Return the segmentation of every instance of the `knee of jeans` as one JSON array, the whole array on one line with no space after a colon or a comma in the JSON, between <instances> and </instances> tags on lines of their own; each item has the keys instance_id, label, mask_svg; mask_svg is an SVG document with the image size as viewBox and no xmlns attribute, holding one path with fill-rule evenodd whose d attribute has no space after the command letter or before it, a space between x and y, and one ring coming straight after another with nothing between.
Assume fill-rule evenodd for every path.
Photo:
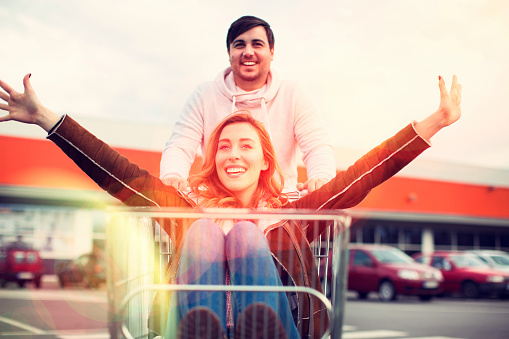
<instances>
[{"instance_id":1,"label":"knee of jeans","mask_svg":"<svg viewBox=\"0 0 509 339\"><path fill-rule=\"evenodd\" d=\"M259 252L264 252L269 250L268 243L264 234L254 223L247 221L242 221L235 224L235 225L226 236L226 243L225 245L227 253L232 254L237 253L234 257L240 254L244 254Z\"/></svg>"},{"instance_id":2,"label":"knee of jeans","mask_svg":"<svg viewBox=\"0 0 509 339\"><path fill-rule=\"evenodd\" d=\"M194 254L195 256L206 257L216 252L224 255L224 248L225 236L220 227L211 220L205 219L198 219L189 228L185 235L182 249L183 253L190 255Z\"/></svg>"}]
</instances>

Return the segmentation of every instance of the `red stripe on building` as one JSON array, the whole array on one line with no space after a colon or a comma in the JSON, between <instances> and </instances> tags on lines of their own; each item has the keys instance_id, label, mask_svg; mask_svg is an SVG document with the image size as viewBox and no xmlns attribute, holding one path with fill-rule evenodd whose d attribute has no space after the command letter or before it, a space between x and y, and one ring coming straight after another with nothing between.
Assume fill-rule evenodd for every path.
<instances>
[{"instance_id":1,"label":"red stripe on building","mask_svg":"<svg viewBox=\"0 0 509 339\"><path fill-rule=\"evenodd\" d=\"M399 212L440 214L507 219L509 215L509 188L495 188L487 186L438 181L401 177L394 177L372 191L369 196L357 207L363 209ZM89 190L100 190L96 184L91 180L49 140L30 139L4 136L0 136L0 185L37 187L46 188L67 188ZM159 175L160 152L115 148L123 155L155 175ZM197 170L200 166L199 161L193 165L193 170ZM305 171L300 171L303 182Z\"/></svg>"}]
</instances>

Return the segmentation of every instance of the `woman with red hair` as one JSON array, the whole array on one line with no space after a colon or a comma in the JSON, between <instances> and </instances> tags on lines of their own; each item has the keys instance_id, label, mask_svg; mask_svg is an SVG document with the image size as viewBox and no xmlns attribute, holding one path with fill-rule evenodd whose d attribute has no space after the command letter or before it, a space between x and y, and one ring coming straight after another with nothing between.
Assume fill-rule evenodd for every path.
<instances>
[{"instance_id":1,"label":"woman with red hair","mask_svg":"<svg viewBox=\"0 0 509 339\"><path fill-rule=\"evenodd\" d=\"M159 178L140 168L98 139L68 116L59 117L40 103L31 87L28 74L24 79L24 93L18 93L0 79L0 98L6 103L0 103L0 108L9 112L0 121L11 120L38 125L48 132L48 137L103 189L129 206L220 207L241 207L265 210L289 208L322 210L327 209L344 209L357 205L372 189L395 174L430 146L431 137L460 118L461 86L454 75L450 91L447 91L444 80L439 78L440 100L439 109L421 121L412 123L365 155L345 171L338 172L335 178L317 190L295 201L289 201L281 191L283 182L269 137L262 125L245 112L234 114L226 118L216 129L211 138L204 158L203 171L190 179L192 191L188 194L163 184ZM163 225L177 247L168 267L169 283L203 284L224 284L226 279L230 284L273 285L290 284L321 289L314 260L309 245L323 230L317 226L285 220L266 222L215 220L198 220L191 224ZM184 338L226 337L227 330L235 324L235 338L251 337L251 333L257 332L256 338L320 338L328 321L326 311L312 296L287 296L282 293L245 293L241 295L212 292L178 292L179 311L183 317L177 335Z\"/></svg>"}]
</instances>

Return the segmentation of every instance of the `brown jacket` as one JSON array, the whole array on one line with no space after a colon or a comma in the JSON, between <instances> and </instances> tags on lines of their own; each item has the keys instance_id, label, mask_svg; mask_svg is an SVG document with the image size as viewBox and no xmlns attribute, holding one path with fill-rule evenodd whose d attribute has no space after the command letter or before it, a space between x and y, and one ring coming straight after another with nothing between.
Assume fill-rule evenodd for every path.
<instances>
[{"instance_id":1,"label":"brown jacket","mask_svg":"<svg viewBox=\"0 0 509 339\"><path fill-rule=\"evenodd\" d=\"M102 188L128 206L183 207L191 207L195 204L172 187L164 185L159 178L151 175L145 170L139 167L98 139L66 115L49 133L48 138L56 144L91 178ZM292 202L284 201L283 208L320 210L350 208L361 202L372 189L395 174L431 145L418 135L411 124L366 154L346 170L338 172L335 178L318 190ZM314 258L309 245L323 230L293 221L284 220L269 227L264 231L280 274L289 276L293 285L312 287L321 291L321 287ZM303 338L319 338L328 322L326 310L317 299L306 295L298 295L298 328ZM170 225L163 222L163 226L176 245L176 254L172 256L167 273L167 282L173 283L178 265L181 241L189 224ZM158 313L157 306L168 297L160 293L154 301L153 313ZM165 331L153 329L160 334Z\"/></svg>"}]
</instances>

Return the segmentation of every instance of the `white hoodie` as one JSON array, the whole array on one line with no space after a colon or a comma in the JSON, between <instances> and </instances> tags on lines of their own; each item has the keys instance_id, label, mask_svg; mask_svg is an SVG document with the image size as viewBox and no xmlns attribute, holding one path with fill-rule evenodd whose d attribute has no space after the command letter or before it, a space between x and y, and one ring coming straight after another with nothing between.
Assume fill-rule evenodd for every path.
<instances>
[{"instance_id":1,"label":"white hoodie","mask_svg":"<svg viewBox=\"0 0 509 339\"><path fill-rule=\"evenodd\" d=\"M245 92L235 85L231 68L229 66L225 71L221 72L213 82L207 82L198 86L187 101L162 154L161 167L161 177L176 175L187 179L199 145L203 154L210 135L218 124L228 115L239 110L248 110L255 118L263 123L270 135L276 152L278 162L285 175L285 189L294 191L297 183L297 146L302 152L308 178L323 178L330 180L336 173L334 151L321 125L320 119L301 88L294 82L280 80L274 70L270 70L266 86L254 91Z\"/></svg>"}]
</instances>

